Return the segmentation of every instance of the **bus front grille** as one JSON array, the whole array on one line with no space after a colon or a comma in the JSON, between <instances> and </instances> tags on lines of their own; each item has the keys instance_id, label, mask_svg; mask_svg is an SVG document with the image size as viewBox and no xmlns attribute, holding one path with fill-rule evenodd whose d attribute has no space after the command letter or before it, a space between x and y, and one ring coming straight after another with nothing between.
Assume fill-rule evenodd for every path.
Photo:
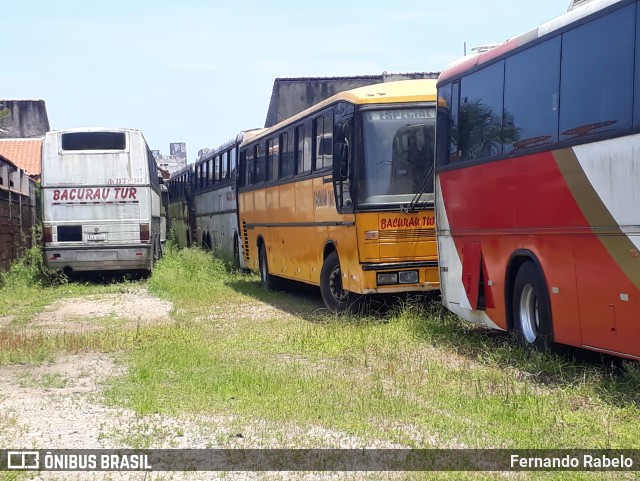
<instances>
[{"instance_id":1,"label":"bus front grille","mask_svg":"<svg viewBox=\"0 0 640 481\"><path fill-rule=\"evenodd\" d=\"M435 240L436 237L435 230L431 229L407 229L405 230L385 230L379 232L379 241L385 242L396 241L406 241Z\"/></svg>"}]
</instances>

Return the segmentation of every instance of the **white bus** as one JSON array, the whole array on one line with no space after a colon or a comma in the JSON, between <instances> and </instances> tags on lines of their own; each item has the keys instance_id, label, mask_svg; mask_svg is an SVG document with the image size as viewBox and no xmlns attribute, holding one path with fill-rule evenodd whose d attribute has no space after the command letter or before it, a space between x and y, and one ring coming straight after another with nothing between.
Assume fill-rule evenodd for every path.
<instances>
[{"instance_id":1,"label":"white bus","mask_svg":"<svg viewBox=\"0 0 640 481\"><path fill-rule=\"evenodd\" d=\"M264 129L254 129L239 132L235 137L208 153L196 162L191 180L191 188L193 196L193 206L195 230L194 241L199 243L203 248L212 250L228 260L232 260L236 266L245 268L238 226L237 201L237 172L239 155L238 150L241 143Z\"/></svg>"},{"instance_id":2,"label":"white bus","mask_svg":"<svg viewBox=\"0 0 640 481\"><path fill-rule=\"evenodd\" d=\"M162 256L166 233L166 188L159 179L156 162L140 130L120 128L82 128L47 132L42 151L42 201L44 256L47 267L66 272L112 270L153 270L156 260Z\"/></svg>"}]
</instances>

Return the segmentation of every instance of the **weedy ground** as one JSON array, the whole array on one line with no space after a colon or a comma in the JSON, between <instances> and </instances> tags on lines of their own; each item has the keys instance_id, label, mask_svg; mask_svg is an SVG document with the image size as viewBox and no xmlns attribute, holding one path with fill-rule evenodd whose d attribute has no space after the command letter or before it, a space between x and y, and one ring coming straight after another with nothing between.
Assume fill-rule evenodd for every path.
<instances>
[{"instance_id":1,"label":"weedy ground","mask_svg":"<svg viewBox=\"0 0 640 481\"><path fill-rule=\"evenodd\" d=\"M203 251L170 249L149 279L72 280L44 273L36 249L2 278L0 293L0 364L3 370L54 363L63 357L98 352L116 360L118 368L103 380L96 400L110 413L128 412L129 429L106 428L99 434L120 446L143 448L182 445L179 439L190 439L195 447L267 447L290 448L335 447L640 449L640 364L590 356L531 352L520 349L509 335L464 323L429 298L402 298L378 307L366 315L331 315L322 307L317 289L291 284L289 292L269 292L259 288L257 276L232 270L224 262ZM42 313L64 299L80 302L101 296L116 305L120 296L143 290L172 306L161 322L143 322L140 314L129 316L120 309L51 326L42 323ZM599 479L635 479L635 473L460 473L345 474L338 479ZM17 373L14 381L23 388L66 389L74 382L61 373ZM0 433L12 429L9 415L0 424ZM271 472L269 479L291 479ZM82 323L83 329L72 329L72 323ZM188 437L193 429L200 431L196 438ZM98 328L85 328L90 321Z\"/></svg>"}]
</instances>

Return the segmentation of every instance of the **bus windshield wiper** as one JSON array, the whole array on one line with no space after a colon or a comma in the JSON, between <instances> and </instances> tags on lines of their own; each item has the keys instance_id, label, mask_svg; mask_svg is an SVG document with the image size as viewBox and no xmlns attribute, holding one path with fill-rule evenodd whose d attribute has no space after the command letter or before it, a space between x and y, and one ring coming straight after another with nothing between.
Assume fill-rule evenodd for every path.
<instances>
[{"instance_id":1,"label":"bus windshield wiper","mask_svg":"<svg viewBox=\"0 0 640 481\"><path fill-rule=\"evenodd\" d=\"M432 164L430 169L425 176L417 192L412 199L410 203L401 207L401 210L406 213L416 212L417 206L425 203L419 201L419 200L425 192L434 173L435 164Z\"/></svg>"}]
</instances>

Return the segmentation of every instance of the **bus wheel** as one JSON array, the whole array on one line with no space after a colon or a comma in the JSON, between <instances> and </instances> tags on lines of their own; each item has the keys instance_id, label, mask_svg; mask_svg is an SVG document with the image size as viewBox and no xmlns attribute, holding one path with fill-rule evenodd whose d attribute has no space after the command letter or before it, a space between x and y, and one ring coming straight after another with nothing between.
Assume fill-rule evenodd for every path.
<instances>
[{"instance_id":1,"label":"bus wheel","mask_svg":"<svg viewBox=\"0 0 640 481\"><path fill-rule=\"evenodd\" d=\"M151 245L150 256L148 266L150 266L146 270L146 275L150 277L155 269L155 267L157 258L156 245L155 238Z\"/></svg>"},{"instance_id":2,"label":"bus wheel","mask_svg":"<svg viewBox=\"0 0 640 481\"><path fill-rule=\"evenodd\" d=\"M155 257L156 261L157 261L163 258L164 252L164 247L160 239L160 238L159 234L156 238L155 249Z\"/></svg>"},{"instance_id":3,"label":"bus wheel","mask_svg":"<svg viewBox=\"0 0 640 481\"><path fill-rule=\"evenodd\" d=\"M261 282L262 287L266 289L273 290L277 289L278 285L277 278L269 273L266 251L265 243L261 243L259 251L259 267Z\"/></svg>"},{"instance_id":4,"label":"bus wheel","mask_svg":"<svg viewBox=\"0 0 640 481\"><path fill-rule=\"evenodd\" d=\"M551 311L548 293L545 282L539 269L531 262L525 262L519 269L515 279L513 301L514 329L517 341L522 347L546 350L552 346L552 326Z\"/></svg>"},{"instance_id":5,"label":"bus wheel","mask_svg":"<svg viewBox=\"0 0 640 481\"><path fill-rule=\"evenodd\" d=\"M361 296L343 289L342 280L342 275L337 253L335 251L328 255L323 264L320 276L320 289L323 300L327 308L332 312L357 312L360 306Z\"/></svg>"}]
</instances>

